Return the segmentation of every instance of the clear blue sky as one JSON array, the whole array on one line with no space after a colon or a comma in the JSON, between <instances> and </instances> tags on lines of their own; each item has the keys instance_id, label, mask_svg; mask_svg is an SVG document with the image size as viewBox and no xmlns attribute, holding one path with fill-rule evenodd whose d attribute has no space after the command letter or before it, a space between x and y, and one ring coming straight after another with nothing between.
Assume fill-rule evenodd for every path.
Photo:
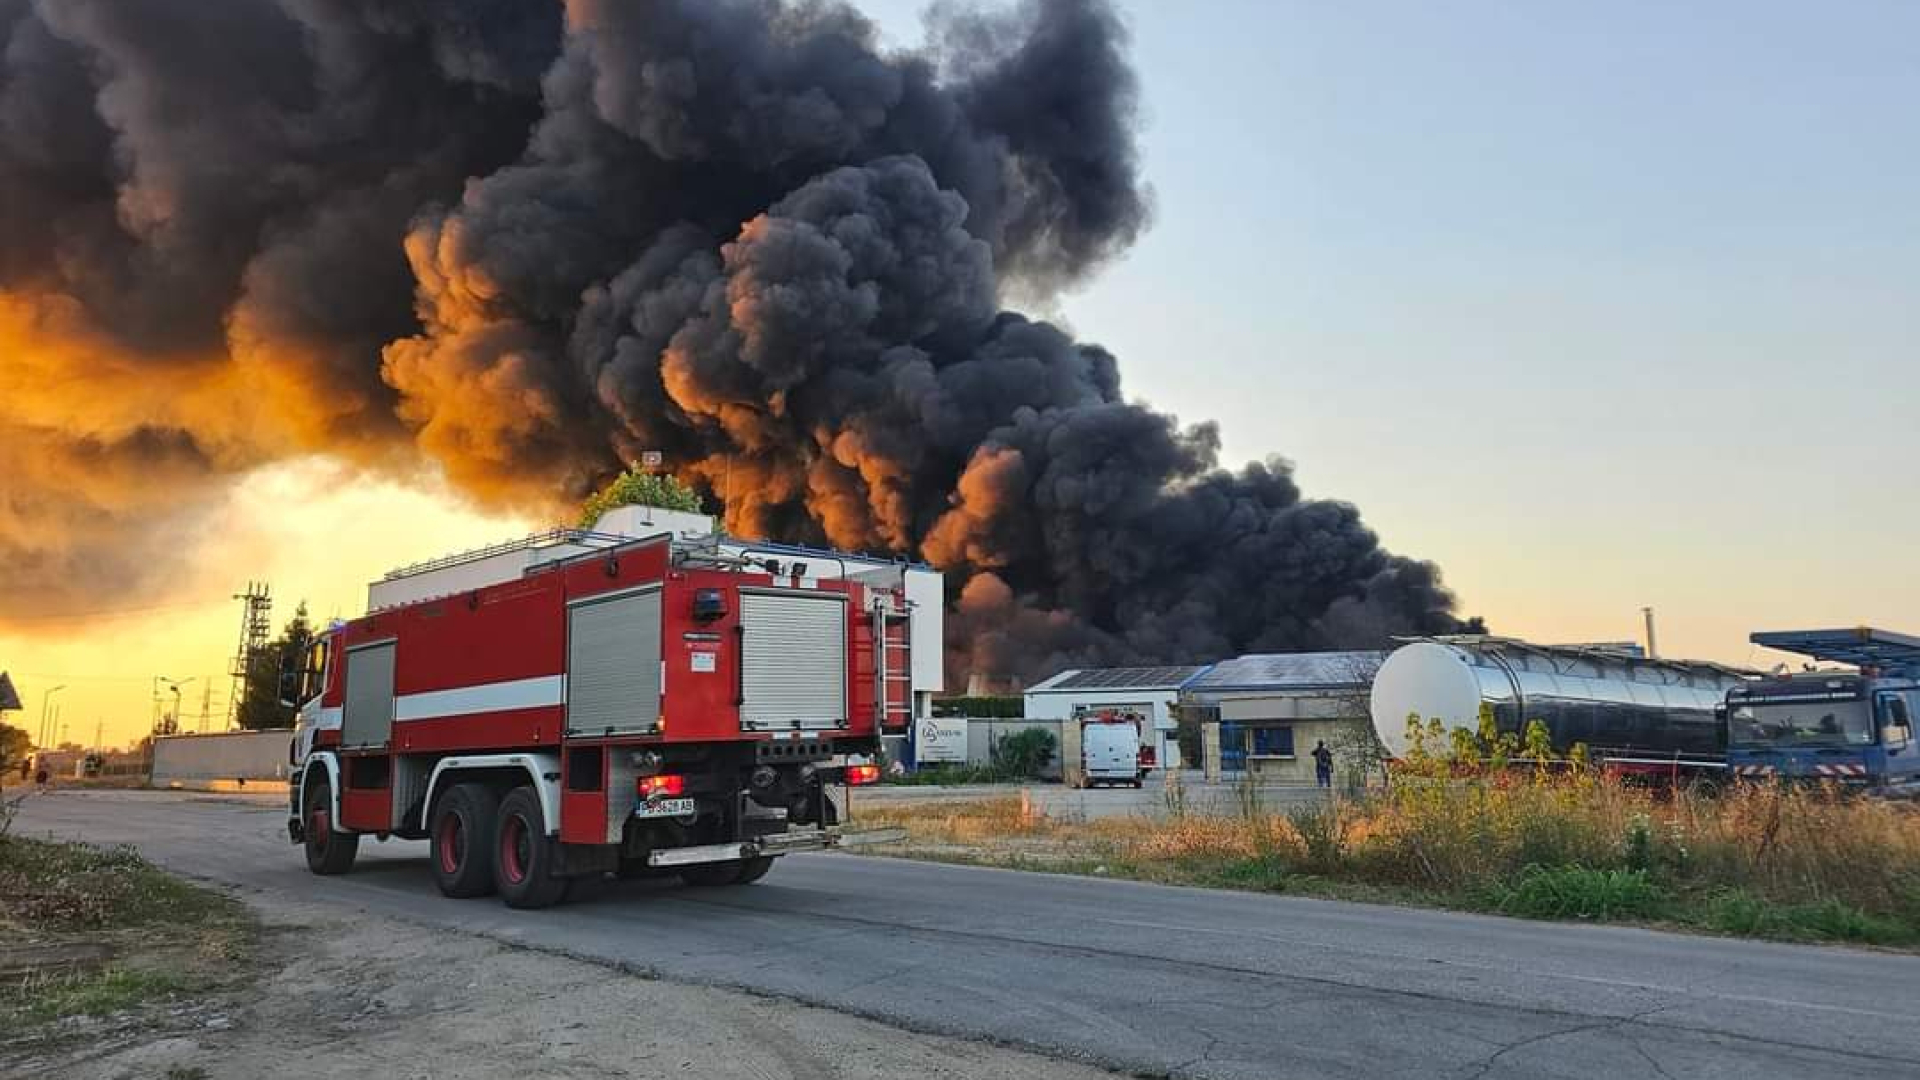
<instances>
[{"instance_id":1,"label":"clear blue sky","mask_svg":"<svg viewBox=\"0 0 1920 1080\"><path fill-rule=\"evenodd\" d=\"M1309 492L1355 500L1395 549L1440 561L1466 602L1503 630L1546 638L1629 638L1643 603L1658 606L1670 650L1745 660L1749 628L1868 621L1920 630L1920 202L1920 3L1906 2L1312 2L1127 3L1146 106L1145 159L1159 208L1155 227L1126 260L1066 300L1062 314L1082 334L1118 351L1130 392L1189 419L1220 418L1233 459L1279 452L1295 460ZM918 0L866 0L893 39L918 40Z\"/></svg>"}]
</instances>

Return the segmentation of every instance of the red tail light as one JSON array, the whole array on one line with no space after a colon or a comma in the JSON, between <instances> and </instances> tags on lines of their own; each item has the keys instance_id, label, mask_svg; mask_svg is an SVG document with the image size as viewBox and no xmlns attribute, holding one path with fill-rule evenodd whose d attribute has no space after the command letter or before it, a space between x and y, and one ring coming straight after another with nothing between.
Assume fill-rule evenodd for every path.
<instances>
[{"instance_id":1,"label":"red tail light","mask_svg":"<svg viewBox=\"0 0 1920 1080\"><path fill-rule=\"evenodd\" d=\"M864 764L860 765L848 765L845 771L846 783L853 786L868 785L876 783L880 780L880 766L873 764Z\"/></svg>"},{"instance_id":2,"label":"red tail light","mask_svg":"<svg viewBox=\"0 0 1920 1080\"><path fill-rule=\"evenodd\" d=\"M685 781L683 776L674 774L639 777L637 781L637 792L645 798L682 796L685 789Z\"/></svg>"}]
</instances>

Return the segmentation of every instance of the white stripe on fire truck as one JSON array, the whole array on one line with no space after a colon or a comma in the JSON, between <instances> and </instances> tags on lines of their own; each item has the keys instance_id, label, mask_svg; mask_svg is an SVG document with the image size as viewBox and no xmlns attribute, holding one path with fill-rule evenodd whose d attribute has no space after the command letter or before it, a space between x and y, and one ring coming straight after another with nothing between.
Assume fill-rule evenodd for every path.
<instances>
[{"instance_id":1,"label":"white stripe on fire truck","mask_svg":"<svg viewBox=\"0 0 1920 1080\"><path fill-rule=\"evenodd\" d=\"M565 702L565 676L554 675L395 696L394 715L396 721L404 721L559 705Z\"/></svg>"}]
</instances>

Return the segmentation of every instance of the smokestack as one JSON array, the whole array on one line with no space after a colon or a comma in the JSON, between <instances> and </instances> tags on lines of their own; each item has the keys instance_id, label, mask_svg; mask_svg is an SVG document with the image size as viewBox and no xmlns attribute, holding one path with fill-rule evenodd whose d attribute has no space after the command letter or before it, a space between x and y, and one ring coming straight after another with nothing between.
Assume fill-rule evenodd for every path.
<instances>
[{"instance_id":1,"label":"smokestack","mask_svg":"<svg viewBox=\"0 0 1920 1080\"><path fill-rule=\"evenodd\" d=\"M1642 608L1644 618L1646 650L1649 659L1659 659L1655 629L1655 614L1652 606Z\"/></svg>"},{"instance_id":2,"label":"smokestack","mask_svg":"<svg viewBox=\"0 0 1920 1080\"><path fill-rule=\"evenodd\" d=\"M1436 567L1388 553L1350 503L1303 498L1284 459L1223 468L1214 424L1184 424L1127 397L1112 353L999 305L1014 296L1040 310L1131 246L1150 220L1136 137L1140 104L1124 26L1107 0L1028 0L1000 13L937 4L920 51L885 48L869 20L833 0L603 0L478 4L460 0L207 0L172 4L0 1L0 444L15 514L0 516L0 588L9 621L97 605L85 589L154 590L231 483L261 465L320 453L363 470L439 474L479 503L570 517L578 499L644 450L718 506L732 534L923 557L948 571L959 637L950 666L1000 686L1069 665L1213 659L1232 652L1365 644L1461 628Z\"/></svg>"}]
</instances>

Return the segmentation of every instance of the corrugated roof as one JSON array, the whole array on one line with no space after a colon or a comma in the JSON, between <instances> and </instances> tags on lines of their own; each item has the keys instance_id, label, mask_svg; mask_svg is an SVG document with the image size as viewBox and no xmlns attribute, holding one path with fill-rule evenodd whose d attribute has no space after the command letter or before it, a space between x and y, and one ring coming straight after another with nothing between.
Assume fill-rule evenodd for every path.
<instances>
[{"instance_id":1,"label":"corrugated roof","mask_svg":"<svg viewBox=\"0 0 1920 1080\"><path fill-rule=\"evenodd\" d=\"M1223 661L1189 684L1185 689L1196 692L1249 689L1284 689L1364 686L1371 682L1372 675L1388 654L1380 651L1337 651L1305 653L1254 654Z\"/></svg>"},{"instance_id":2,"label":"corrugated roof","mask_svg":"<svg viewBox=\"0 0 1920 1080\"><path fill-rule=\"evenodd\" d=\"M1026 693L1081 690L1177 689L1207 669L1203 666L1154 666L1087 669L1074 669L1062 672L1028 689Z\"/></svg>"}]
</instances>

